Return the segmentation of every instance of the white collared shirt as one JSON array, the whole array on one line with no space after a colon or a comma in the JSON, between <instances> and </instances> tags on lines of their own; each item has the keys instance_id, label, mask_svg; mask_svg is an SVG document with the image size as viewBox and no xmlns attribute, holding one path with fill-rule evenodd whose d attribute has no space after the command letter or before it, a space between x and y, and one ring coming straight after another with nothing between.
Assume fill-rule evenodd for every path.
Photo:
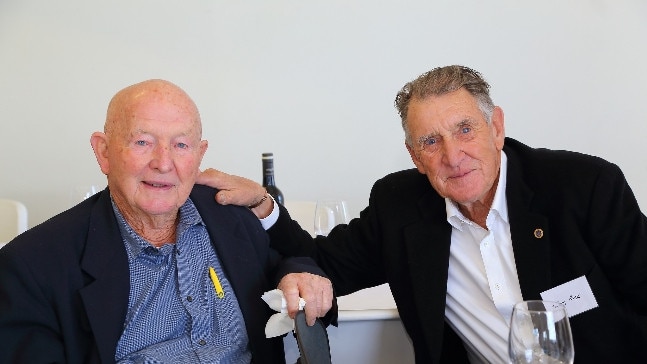
<instances>
[{"instance_id":1,"label":"white collared shirt","mask_svg":"<svg viewBox=\"0 0 647 364\"><path fill-rule=\"evenodd\" d=\"M513 305L522 299L513 252L505 191L506 187L507 157L502 151L499 180L492 205L486 220L487 230L466 218L452 201L446 198L447 220L452 226L446 305L446 320L463 338L472 362L480 362L505 363L509 361L507 348L509 321Z\"/></svg>"}]
</instances>

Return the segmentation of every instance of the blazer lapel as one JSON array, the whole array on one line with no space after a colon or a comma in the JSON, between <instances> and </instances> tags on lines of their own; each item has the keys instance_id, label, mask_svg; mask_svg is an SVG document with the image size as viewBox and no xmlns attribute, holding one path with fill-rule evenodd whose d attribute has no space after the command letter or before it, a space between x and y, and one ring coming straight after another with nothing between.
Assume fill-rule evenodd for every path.
<instances>
[{"instance_id":1,"label":"blazer lapel","mask_svg":"<svg viewBox=\"0 0 647 364\"><path fill-rule=\"evenodd\" d=\"M535 299L540 299L540 293L550 288L551 282L550 273L551 269L550 256L550 226L545 216L531 212L534 194L522 178L520 162L513 151L505 150L508 158L508 170L506 192L512 242L517 272L522 293L524 300Z\"/></svg>"},{"instance_id":2,"label":"blazer lapel","mask_svg":"<svg viewBox=\"0 0 647 364\"><path fill-rule=\"evenodd\" d=\"M101 194L91 213L85 252L82 257L81 267L90 278L88 284L80 290L80 293L99 352L102 362L114 362L115 351L122 331L127 309L129 289L130 284L127 257L115 216L113 212L107 188Z\"/></svg>"},{"instance_id":3,"label":"blazer lapel","mask_svg":"<svg viewBox=\"0 0 647 364\"><path fill-rule=\"evenodd\" d=\"M237 207L224 207L212 202L214 192L210 191L208 197L197 195L194 199L195 189L191 199L199 210L208 232L212 243L229 281L235 293L244 318L251 344L254 345L253 337L254 333L263 333L268 311L256 309L265 305L261 298L264 287L270 286L267 280L267 273L263 270L264 266L259 260L259 254L250 243L249 234L254 234L244 229L237 214L225 210ZM201 201L209 201L210 206L204 205ZM259 232L265 234L259 222Z\"/></svg>"}]
</instances>

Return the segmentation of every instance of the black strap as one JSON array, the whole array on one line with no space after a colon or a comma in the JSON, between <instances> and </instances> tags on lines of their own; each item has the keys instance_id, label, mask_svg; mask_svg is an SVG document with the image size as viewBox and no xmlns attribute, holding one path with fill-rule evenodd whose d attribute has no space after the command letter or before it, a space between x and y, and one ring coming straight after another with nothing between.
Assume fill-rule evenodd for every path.
<instances>
[{"instance_id":1,"label":"black strap","mask_svg":"<svg viewBox=\"0 0 647 364\"><path fill-rule=\"evenodd\" d=\"M301 364L331 364L331 359L329 341L326 328L319 318L313 326L308 326L306 322L305 312L302 310L297 313L295 320L295 332L297 342L301 356L297 362Z\"/></svg>"}]
</instances>

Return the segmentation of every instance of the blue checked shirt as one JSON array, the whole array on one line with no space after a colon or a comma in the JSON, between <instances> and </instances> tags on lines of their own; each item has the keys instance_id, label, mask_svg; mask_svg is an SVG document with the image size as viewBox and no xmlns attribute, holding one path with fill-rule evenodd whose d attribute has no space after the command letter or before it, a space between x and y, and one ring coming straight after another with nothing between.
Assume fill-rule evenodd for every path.
<instances>
[{"instance_id":1,"label":"blue checked shirt","mask_svg":"<svg viewBox=\"0 0 647 364\"><path fill-rule=\"evenodd\" d=\"M157 249L134 232L113 203L113 209L118 220L128 255L130 274L130 289L127 315L122 334L118 343L115 360L119 363L248 363L252 360L244 320L236 298L222 268L205 226L195 206L190 199L181 206L175 244L166 244ZM209 275L209 266L214 268L225 293L224 298L218 298Z\"/></svg>"}]
</instances>

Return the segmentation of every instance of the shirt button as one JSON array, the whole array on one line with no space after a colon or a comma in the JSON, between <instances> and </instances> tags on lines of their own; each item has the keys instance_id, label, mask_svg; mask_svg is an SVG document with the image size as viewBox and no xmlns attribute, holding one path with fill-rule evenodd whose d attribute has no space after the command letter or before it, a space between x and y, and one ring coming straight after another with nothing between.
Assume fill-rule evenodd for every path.
<instances>
[{"instance_id":1,"label":"shirt button","mask_svg":"<svg viewBox=\"0 0 647 364\"><path fill-rule=\"evenodd\" d=\"M198 344L202 346L206 345L206 341L203 339L202 339L197 343L200 343Z\"/></svg>"},{"instance_id":2,"label":"shirt button","mask_svg":"<svg viewBox=\"0 0 647 364\"><path fill-rule=\"evenodd\" d=\"M495 289L498 290L500 290L500 284L496 283L495 285Z\"/></svg>"},{"instance_id":3,"label":"shirt button","mask_svg":"<svg viewBox=\"0 0 647 364\"><path fill-rule=\"evenodd\" d=\"M191 296L187 296L187 298L186 298L188 302L192 302L193 301L193 297Z\"/></svg>"}]
</instances>

